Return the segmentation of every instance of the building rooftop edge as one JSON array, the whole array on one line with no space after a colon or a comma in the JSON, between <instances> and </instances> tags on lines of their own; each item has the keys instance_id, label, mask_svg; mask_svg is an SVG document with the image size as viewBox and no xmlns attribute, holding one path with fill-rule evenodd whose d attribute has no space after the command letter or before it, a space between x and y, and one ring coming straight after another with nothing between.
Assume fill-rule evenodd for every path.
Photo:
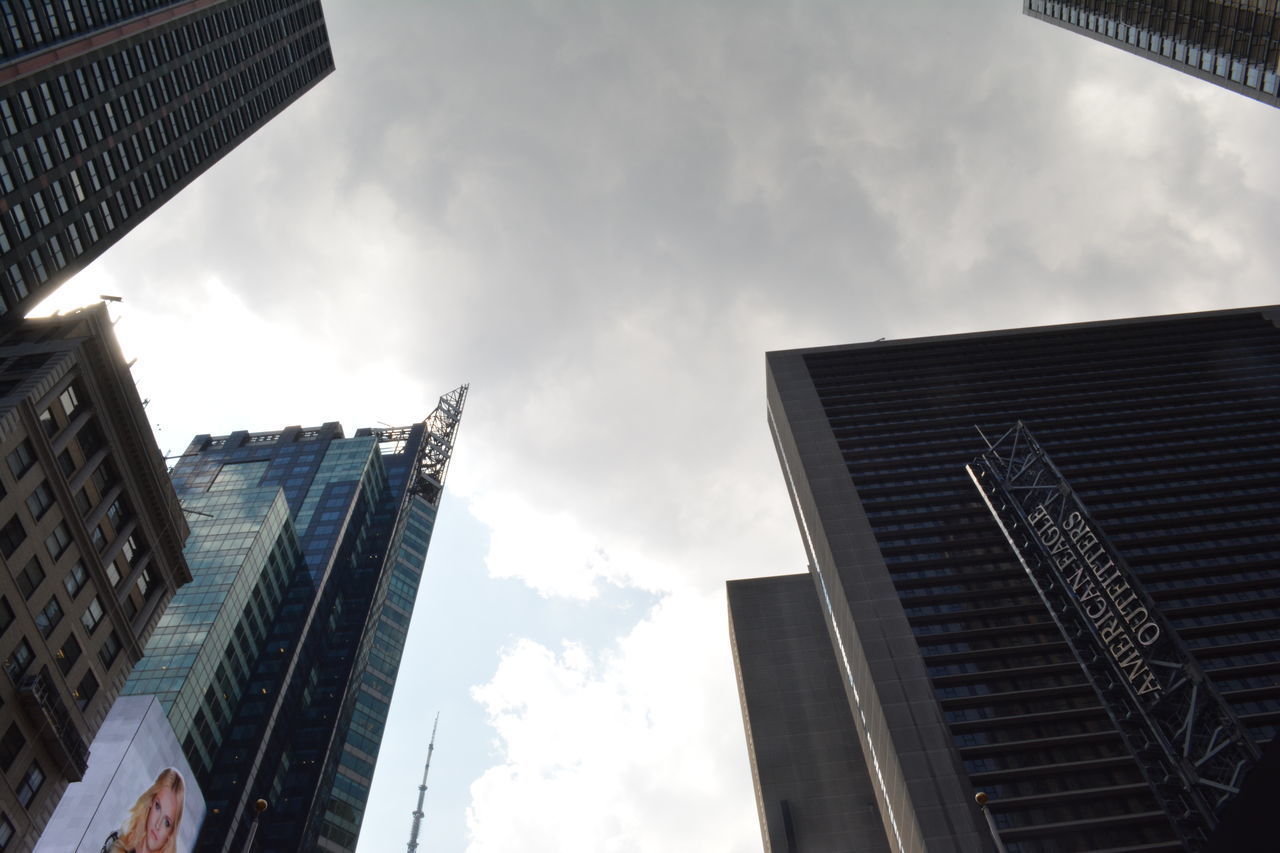
<instances>
[{"instance_id":1,"label":"building rooftop edge","mask_svg":"<svg viewBox=\"0 0 1280 853\"><path fill-rule=\"evenodd\" d=\"M1147 322L1240 315L1275 311L1280 312L1280 304L1158 315L1106 319L955 333L827 345L769 350L765 354L767 360L786 355L801 355L834 352L858 349L881 348L930 342L954 341L1038 333L1061 330L1095 328Z\"/></svg>"},{"instance_id":2,"label":"building rooftop edge","mask_svg":"<svg viewBox=\"0 0 1280 853\"><path fill-rule=\"evenodd\" d=\"M811 577L811 572L805 569L804 571L794 572L784 574L760 576L737 578L732 578L725 581L726 587L740 585L751 584L770 581L776 581L801 577Z\"/></svg>"}]
</instances>

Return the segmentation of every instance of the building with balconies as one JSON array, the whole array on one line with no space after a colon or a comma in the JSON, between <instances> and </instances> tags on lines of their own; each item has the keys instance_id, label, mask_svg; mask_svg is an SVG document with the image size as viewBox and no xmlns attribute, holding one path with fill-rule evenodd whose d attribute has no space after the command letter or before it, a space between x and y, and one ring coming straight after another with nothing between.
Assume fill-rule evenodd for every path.
<instances>
[{"instance_id":1,"label":"building with balconies","mask_svg":"<svg viewBox=\"0 0 1280 853\"><path fill-rule=\"evenodd\" d=\"M79 780L85 772L89 745L132 669L169 599L191 577L182 551L189 529L103 304L59 316L28 320L0 341L0 549L0 773L0 850L29 850L69 782Z\"/></svg>"}]
</instances>

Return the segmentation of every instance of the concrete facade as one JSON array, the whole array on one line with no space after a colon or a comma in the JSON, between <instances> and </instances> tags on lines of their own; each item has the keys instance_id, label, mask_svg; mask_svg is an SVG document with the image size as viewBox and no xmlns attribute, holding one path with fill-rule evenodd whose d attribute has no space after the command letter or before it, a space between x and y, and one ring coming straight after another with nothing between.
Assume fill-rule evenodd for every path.
<instances>
[{"instance_id":1,"label":"concrete facade","mask_svg":"<svg viewBox=\"0 0 1280 853\"><path fill-rule=\"evenodd\" d=\"M0 453L6 461L0 472L0 651L5 675L0 676L0 839L4 850L29 851L69 782L80 780L87 766L88 748L169 600L191 576L181 550L189 529L102 304L63 316L28 320L0 342Z\"/></svg>"},{"instance_id":2,"label":"concrete facade","mask_svg":"<svg viewBox=\"0 0 1280 853\"><path fill-rule=\"evenodd\" d=\"M862 853L889 853L873 785L849 707L839 666L824 622L811 575L801 574L730 582L727 589L732 643L763 837L765 853L845 853L853 840Z\"/></svg>"}]
</instances>

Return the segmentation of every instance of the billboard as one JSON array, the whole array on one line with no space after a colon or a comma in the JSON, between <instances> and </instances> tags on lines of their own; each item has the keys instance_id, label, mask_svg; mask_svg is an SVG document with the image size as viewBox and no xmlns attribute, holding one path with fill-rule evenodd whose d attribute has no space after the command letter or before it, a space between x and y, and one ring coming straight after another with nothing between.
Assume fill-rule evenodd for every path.
<instances>
[{"instance_id":1,"label":"billboard","mask_svg":"<svg viewBox=\"0 0 1280 853\"><path fill-rule=\"evenodd\" d=\"M119 696L91 745L88 767L82 780L69 785L34 849L40 853L192 853L206 810L205 802L166 715L155 696Z\"/></svg>"}]
</instances>

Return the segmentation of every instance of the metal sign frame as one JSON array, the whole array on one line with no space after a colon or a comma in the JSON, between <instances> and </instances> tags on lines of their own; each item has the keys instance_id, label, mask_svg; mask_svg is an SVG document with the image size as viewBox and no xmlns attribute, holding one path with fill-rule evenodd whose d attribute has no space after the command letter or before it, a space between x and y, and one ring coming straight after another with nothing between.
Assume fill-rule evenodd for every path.
<instances>
[{"instance_id":1,"label":"metal sign frame","mask_svg":"<svg viewBox=\"0 0 1280 853\"><path fill-rule=\"evenodd\" d=\"M1238 791L1245 774L1261 755L1258 748L1091 514L1021 420L996 441L966 469L1155 793L1189 850L1202 850L1217 823L1219 810Z\"/></svg>"}]
</instances>

